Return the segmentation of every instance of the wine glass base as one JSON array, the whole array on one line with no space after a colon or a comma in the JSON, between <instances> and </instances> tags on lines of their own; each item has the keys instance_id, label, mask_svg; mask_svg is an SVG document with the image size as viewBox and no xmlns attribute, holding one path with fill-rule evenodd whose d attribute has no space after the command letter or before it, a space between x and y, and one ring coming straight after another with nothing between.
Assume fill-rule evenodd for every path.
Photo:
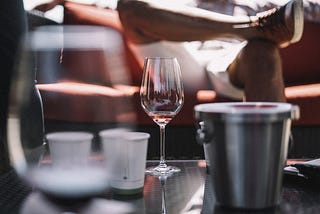
<instances>
[{"instance_id":1,"label":"wine glass base","mask_svg":"<svg viewBox=\"0 0 320 214\"><path fill-rule=\"evenodd\" d=\"M180 168L173 166L165 166L167 167L160 166L156 166L154 167L148 167L146 170L146 175L158 176L165 175L172 175L172 174L180 172L181 170Z\"/></svg>"}]
</instances>

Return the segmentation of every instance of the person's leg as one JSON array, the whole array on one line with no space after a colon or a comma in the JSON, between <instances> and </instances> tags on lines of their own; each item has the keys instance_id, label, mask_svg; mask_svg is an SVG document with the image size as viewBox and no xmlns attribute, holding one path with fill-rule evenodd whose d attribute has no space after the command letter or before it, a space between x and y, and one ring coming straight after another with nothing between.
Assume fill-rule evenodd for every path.
<instances>
[{"instance_id":1,"label":"person's leg","mask_svg":"<svg viewBox=\"0 0 320 214\"><path fill-rule=\"evenodd\" d=\"M249 40L247 45L244 47L235 60L229 67L228 71L231 83L236 86L244 89L245 96L244 101L252 101L285 102L286 100L284 92L284 83L282 75L282 71L281 58L279 53L279 49L274 43L264 40Z\"/></svg>"},{"instance_id":2,"label":"person's leg","mask_svg":"<svg viewBox=\"0 0 320 214\"><path fill-rule=\"evenodd\" d=\"M196 40L203 41L218 38L235 37L247 40L257 38L269 40L283 47L291 43L299 41L301 37L303 29L303 7L302 0L293 0L278 9L274 9L260 13L255 16L230 16L184 5L176 5L176 1L168 0L157 1L147 0L120 0L118 3L118 10L121 21L124 27L124 31L128 39L135 43L148 43L161 40L180 41L192 41Z\"/></svg>"}]
</instances>

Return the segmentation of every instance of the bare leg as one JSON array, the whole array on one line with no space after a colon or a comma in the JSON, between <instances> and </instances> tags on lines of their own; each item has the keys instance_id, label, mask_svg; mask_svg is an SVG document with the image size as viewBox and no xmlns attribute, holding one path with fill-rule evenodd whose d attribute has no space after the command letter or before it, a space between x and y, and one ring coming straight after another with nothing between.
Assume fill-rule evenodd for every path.
<instances>
[{"instance_id":1,"label":"bare leg","mask_svg":"<svg viewBox=\"0 0 320 214\"><path fill-rule=\"evenodd\" d=\"M278 48L275 44L265 40L250 40L237 57L235 61L231 64L228 70L230 79L233 84L244 89L245 95L244 101L254 101L285 102L286 100L284 93L284 84L282 74L282 70L281 59Z\"/></svg>"},{"instance_id":2,"label":"bare leg","mask_svg":"<svg viewBox=\"0 0 320 214\"><path fill-rule=\"evenodd\" d=\"M245 94L244 101L272 101L285 102L284 85L282 75L281 59L279 53L278 47L284 47L293 42L299 41L303 28L303 8L301 0L293 0L279 9L273 9L252 17L244 16L238 17L225 15L187 6L183 6L171 5L172 1L160 0L161 1L139 0L120 0L118 4L118 10L124 29L126 35L132 42L139 43L148 43L161 40L180 41L207 40L222 37L234 37L249 40L248 44L230 67L229 70L231 80L234 85L244 88Z\"/></svg>"},{"instance_id":3,"label":"bare leg","mask_svg":"<svg viewBox=\"0 0 320 214\"><path fill-rule=\"evenodd\" d=\"M233 37L241 38L246 40L256 38L264 39L272 41L280 46L284 46L299 41L303 28L303 11L302 0L293 0L279 9L274 9L261 13L259 13L255 16L230 16L180 4L176 4L177 1L167 0L153 1L155 0L120 0L118 3L118 11L127 37L132 41L136 43L147 43L162 40L179 41L208 40L223 37Z\"/></svg>"}]
</instances>

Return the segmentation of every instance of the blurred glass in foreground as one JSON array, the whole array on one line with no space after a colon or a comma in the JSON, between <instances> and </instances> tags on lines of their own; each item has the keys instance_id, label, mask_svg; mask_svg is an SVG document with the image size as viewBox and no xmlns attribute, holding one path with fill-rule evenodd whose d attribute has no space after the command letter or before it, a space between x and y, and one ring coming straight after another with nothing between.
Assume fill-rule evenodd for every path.
<instances>
[{"instance_id":1,"label":"blurred glass in foreground","mask_svg":"<svg viewBox=\"0 0 320 214\"><path fill-rule=\"evenodd\" d=\"M127 73L123 54L122 39L118 32L101 27L91 26L43 26L26 35L22 42L15 75L12 82L8 123L8 131L9 151L12 164L19 175L32 186L47 194L57 197L72 198L81 198L101 194L109 188L109 175L110 169L105 159L103 148L100 144L98 136L99 131L117 127L124 127L131 130L135 121L135 115L128 94L124 91L131 81ZM36 105L31 98L35 92L40 101ZM43 111L41 102L43 102Z\"/></svg>"}]
</instances>

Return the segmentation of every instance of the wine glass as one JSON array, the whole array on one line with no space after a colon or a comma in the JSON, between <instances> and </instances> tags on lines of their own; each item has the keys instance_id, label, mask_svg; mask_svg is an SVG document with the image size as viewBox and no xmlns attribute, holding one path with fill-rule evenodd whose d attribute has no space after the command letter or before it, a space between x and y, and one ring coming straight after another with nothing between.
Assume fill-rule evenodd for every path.
<instances>
[{"instance_id":1,"label":"wine glass","mask_svg":"<svg viewBox=\"0 0 320 214\"><path fill-rule=\"evenodd\" d=\"M165 127L175 116L181 109L184 102L184 94L182 78L179 63L175 57L147 57L144 62L143 75L140 92L141 104L144 110L160 128L160 161L159 166L147 168L146 173L152 175L158 176L159 175L175 173L180 171L180 169L176 167L167 165L165 159Z\"/></svg>"},{"instance_id":2,"label":"wine glass","mask_svg":"<svg viewBox=\"0 0 320 214\"><path fill-rule=\"evenodd\" d=\"M130 108L130 103L123 103L118 99L110 99L114 94L116 90L114 86L125 78L125 67L122 67L122 37L118 32L98 26L43 26L28 33L21 42L21 50L17 59L17 66L13 80L10 98L8 125L8 147L12 164L20 177L33 187L43 193L59 198L76 198L92 197L104 193L109 187L109 177L111 170L105 161L103 147L99 147L98 140L94 138L100 130L115 127L121 128L123 122L116 120L128 112L122 110L123 105ZM34 89L39 89L44 110L35 111L39 105L35 105L31 99ZM105 116L109 117L111 122L101 123L94 118L101 118ZM43 114L45 124L37 119ZM34 81L35 75L37 81L36 86ZM100 75L98 80L96 75ZM42 129L44 125L44 134Z\"/></svg>"}]
</instances>

